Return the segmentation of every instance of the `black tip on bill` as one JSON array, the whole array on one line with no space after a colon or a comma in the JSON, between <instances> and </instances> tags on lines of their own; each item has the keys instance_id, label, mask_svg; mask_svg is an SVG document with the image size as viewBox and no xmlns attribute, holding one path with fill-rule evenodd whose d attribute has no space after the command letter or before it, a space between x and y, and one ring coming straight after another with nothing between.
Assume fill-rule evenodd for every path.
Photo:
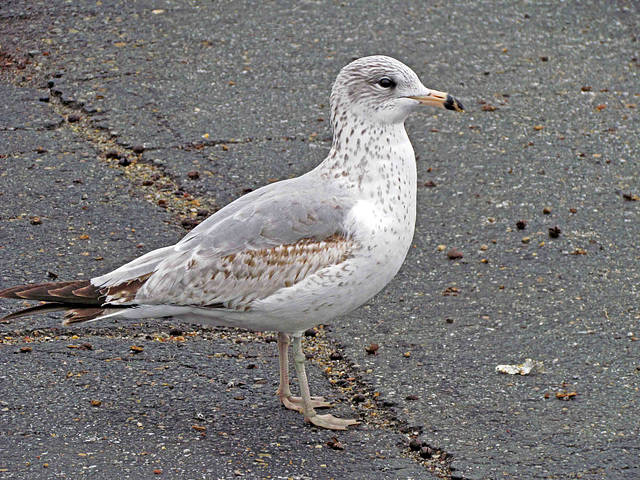
<instances>
[{"instance_id":1,"label":"black tip on bill","mask_svg":"<svg viewBox=\"0 0 640 480\"><path fill-rule=\"evenodd\" d=\"M447 98L445 102L444 103L444 107L449 110L455 110L453 111L463 112L464 108L461 102L452 96L448 94L447 93Z\"/></svg>"}]
</instances>

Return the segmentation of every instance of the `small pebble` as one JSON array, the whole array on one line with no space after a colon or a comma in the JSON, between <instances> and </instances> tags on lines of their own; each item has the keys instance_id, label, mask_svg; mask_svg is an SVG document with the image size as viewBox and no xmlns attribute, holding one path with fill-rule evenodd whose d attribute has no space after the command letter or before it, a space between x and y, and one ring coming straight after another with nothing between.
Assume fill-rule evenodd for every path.
<instances>
[{"instance_id":1,"label":"small pebble","mask_svg":"<svg viewBox=\"0 0 640 480\"><path fill-rule=\"evenodd\" d=\"M463 253L457 249L456 248L452 248L447 254L448 258L452 260L460 259L463 258Z\"/></svg>"},{"instance_id":2,"label":"small pebble","mask_svg":"<svg viewBox=\"0 0 640 480\"><path fill-rule=\"evenodd\" d=\"M365 395L360 393L354 395L352 399L353 402L356 403L361 403L365 401L366 399Z\"/></svg>"},{"instance_id":3,"label":"small pebble","mask_svg":"<svg viewBox=\"0 0 640 480\"><path fill-rule=\"evenodd\" d=\"M343 358L342 354L339 352L333 352L332 354L331 352L330 359L333 360L342 360Z\"/></svg>"},{"instance_id":4,"label":"small pebble","mask_svg":"<svg viewBox=\"0 0 640 480\"><path fill-rule=\"evenodd\" d=\"M423 445L423 443L422 439L418 438L414 438L409 444L409 448L413 451L417 451L421 449Z\"/></svg>"},{"instance_id":5,"label":"small pebble","mask_svg":"<svg viewBox=\"0 0 640 480\"><path fill-rule=\"evenodd\" d=\"M427 459L431 458L431 457L433 453L431 448L427 446L423 446L420 450L419 454L421 458Z\"/></svg>"},{"instance_id":6,"label":"small pebble","mask_svg":"<svg viewBox=\"0 0 640 480\"><path fill-rule=\"evenodd\" d=\"M378 350L379 350L379 345L376 343L371 343L370 346L366 347L365 350L368 354L372 355L376 355Z\"/></svg>"},{"instance_id":7,"label":"small pebble","mask_svg":"<svg viewBox=\"0 0 640 480\"><path fill-rule=\"evenodd\" d=\"M69 115L68 115L67 119L69 123L76 123L80 121L81 120L81 116L77 114L71 114Z\"/></svg>"},{"instance_id":8,"label":"small pebble","mask_svg":"<svg viewBox=\"0 0 640 480\"><path fill-rule=\"evenodd\" d=\"M526 229L527 223L525 220L519 220L521 221L517 221L516 224L517 229L522 230Z\"/></svg>"},{"instance_id":9,"label":"small pebble","mask_svg":"<svg viewBox=\"0 0 640 480\"><path fill-rule=\"evenodd\" d=\"M132 147L132 151L137 154L140 154L144 152L145 148L143 145L136 145Z\"/></svg>"},{"instance_id":10,"label":"small pebble","mask_svg":"<svg viewBox=\"0 0 640 480\"><path fill-rule=\"evenodd\" d=\"M198 224L199 223L197 220L189 218L184 218L181 223L184 228L189 228L187 229L195 228Z\"/></svg>"},{"instance_id":11,"label":"small pebble","mask_svg":"<svg viewBox=\"0 0 640 480\"><path fill-rule=\"evenodd\" d=\"M549 237L552 238L559 238L559 237L561 233L561 229L556 226L554 227L550 227L549 230Z\"/></svg>"},{"instance_id":12,"label":"small pebble","mask_svg":"<svg viewBox=\"0 0 640 480\"><path fill-rule=\"evenodd\" d=\"M131 160L130 160L126 157L123 157L118 160L119 165L120 165L124 167L128 166L131 164Z\"/></svg>"},{"instance_id":13,"label":"small pebble","mask_svg":"<svg viewBox=\"0 0 640 480\"><path fill-rule=\"evenodd\" d=\"M189 179L194 180L198 179L199 177L199 172L195 171L189 171L187 175Z\"/></svg>"},{"instance_id":14,"label":"small pebble","mask_svg":"<svg viewBox=\"0 0 640 480\"><path fill-rule=\"evenodd\" d=\"M174 327L172 329L171 327L169 334L172 336L180 336L184 333L183 332L180 328Z\"/></svg>"}]
</instances>

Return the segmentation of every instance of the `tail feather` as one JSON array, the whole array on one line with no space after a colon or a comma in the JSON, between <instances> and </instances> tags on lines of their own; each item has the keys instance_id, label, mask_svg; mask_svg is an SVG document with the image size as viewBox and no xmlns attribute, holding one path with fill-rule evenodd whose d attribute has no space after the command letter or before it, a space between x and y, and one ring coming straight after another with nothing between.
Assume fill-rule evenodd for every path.
<instances>
[{"instance_id":1,"label":"tail feather","mask_svg":"<svg viewBox=\"0 0 640 480\"><path fill-rule=\"evenodd\" d=\"M64 324L79 323L93 320L110 313L125 309L121 307L113 307L104 303L106 296L106 289L100 289L94 286L88 281L71 281L67 282L24 285L10 288L0 291L0 297L12 299L31 300L38 300L46 303L18 311L5 316L0 320L9 320L38 313L45 313L59 311L66 311L66 316Z\"/></svg>"},{"instance_id":2,"label":"tail feather","mask_svg":"<svg viewBox=\"0 0 640 480\"><path fill-rule=\"evenodd\" d=\"M14 287L0 291L0 297L15 299L39 300L48 302L98 305L102 304L106 296L100 289L94 286L88 281L78 281L25 285Z\"/></svg>"},{"instance_id":3,"label":"tail feather","mask_svg":"<svg viewBox=\"0 0 640 480\"><path fill-rule=\"evenodd\" d=\"M11 320L22 317L40 313L47 313L66 310L68 308L65 304L51 303L43 304L27 308L11 313L1 318L0 320L3 321Z\"/></svg>"}]
</instances>

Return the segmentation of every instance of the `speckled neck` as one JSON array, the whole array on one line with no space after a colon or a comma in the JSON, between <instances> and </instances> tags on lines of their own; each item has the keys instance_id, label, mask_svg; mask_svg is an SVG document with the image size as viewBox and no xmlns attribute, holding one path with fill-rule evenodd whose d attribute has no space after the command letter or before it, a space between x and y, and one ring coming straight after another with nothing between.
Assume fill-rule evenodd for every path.
<instances>
[{"instance_id":1,"label":"speckled neck","mask_svg":"<svg viewBox=\"0 0 640 480\"><path fill-rule=\"evenodd\" d=\"M317 170L325 180L350 188L355 187L361 190L377 187L380 181L394 177L394 183L415 189L415 156L403 123L383 125L370 122L362 115L335 109L332 115L334 132L332 146L328 156Z\"/></svg>"}]
</instances>

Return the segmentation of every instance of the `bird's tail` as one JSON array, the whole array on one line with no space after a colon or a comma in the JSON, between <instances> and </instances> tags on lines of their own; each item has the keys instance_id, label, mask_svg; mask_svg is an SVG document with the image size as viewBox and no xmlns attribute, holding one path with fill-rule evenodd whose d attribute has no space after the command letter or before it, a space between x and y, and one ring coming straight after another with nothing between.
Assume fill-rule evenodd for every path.
<instances>
[{"instance_id":1,"label":"bird's tail","mask_svg":"<svg viewBox=\"0 0 640 480\"><path fill-rule=\"evenodd\" d=\"M122 309L124 307L116 307L105 304L106 290L93 286L88 280L67 282L24 285L10 288L0 291L0 297L11 299L30 300L38 300L46 303L17 311L6 316L0 320L9 320L38 313L44 313L58 311L66 311L64 324L80 323L96 319Z\"/></svg>"}]
</instances>

